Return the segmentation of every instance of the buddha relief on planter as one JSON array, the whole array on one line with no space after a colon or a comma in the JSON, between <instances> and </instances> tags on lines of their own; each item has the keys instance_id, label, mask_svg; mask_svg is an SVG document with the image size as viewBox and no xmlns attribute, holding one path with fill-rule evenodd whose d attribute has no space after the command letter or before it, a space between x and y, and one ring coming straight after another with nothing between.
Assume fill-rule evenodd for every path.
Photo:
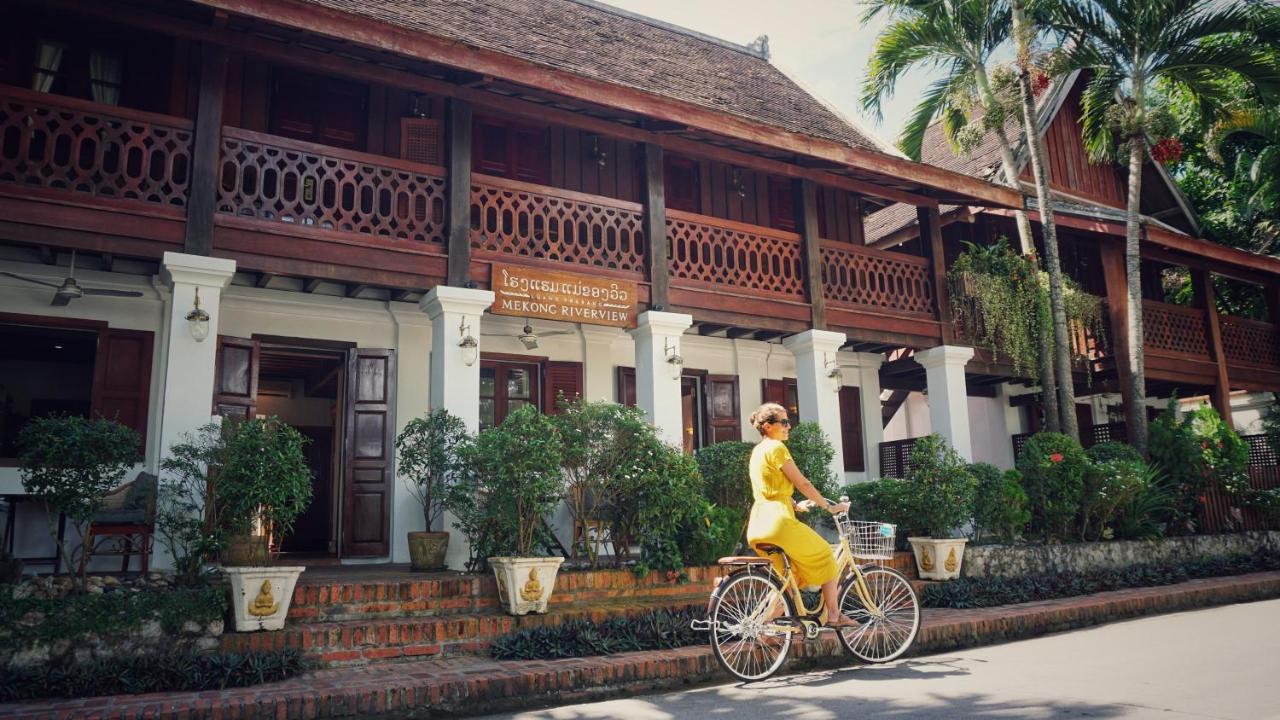
<instances>
[{"instance_id":1,"label":"buddha relief on planter","mask_svg":"<svg viewBox=\"0 0 1280 720\"><path fill-rule=\"evenodd\" d=\"M526 582L521 591L521 598L528 602L536 602L541 598L543 591L540 581L538 580L536 568L531 568L528 581Z\"/></svg>"},{"instance_id":2,"label":"buddha relief on planter","mask_svg":"<svg viewBox=\"0 0 1280 720\"><path fill-rule=\"evenodd\" d=\"M926 546L921 548L920 561L920 568L928 573L934 569L934 562L931 549Z\"/></svg>"},{"instance_id":3,"label":"buddha relief on planter","mask_svg":"<svg viewBox=\"0 0 1280 720\"><path fill-rule=\"evenodd\" d=\"M955 547L952 547L944 564L944 567L947 572L954 572L958 566L958 561Z\"/></svg>"},{"instance_id":4,"label":"buddha relief on planter","mask_svg":"<svg viewBox=\"0 0 1280 720\"><path fill-rule=\"evenodd\" d=\"M264 580L258 594L249 604L247 610L248 614L257 617L267 617L275 614L279 607L279 603L275 601L272 593L270 580Z\"/></svg>"}]
</instances>

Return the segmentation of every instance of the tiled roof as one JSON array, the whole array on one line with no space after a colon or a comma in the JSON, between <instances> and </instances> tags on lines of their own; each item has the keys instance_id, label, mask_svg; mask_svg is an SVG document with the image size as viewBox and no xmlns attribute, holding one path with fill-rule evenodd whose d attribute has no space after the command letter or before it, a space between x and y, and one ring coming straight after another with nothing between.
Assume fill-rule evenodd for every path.
<instances>
[{"instance_id":1,"label":"tiled roof","mask_svg":"<svg viewBox=\"0 0 1280 720\"><path fill-rule=\"evenodd\" d=\"M568 0L302 0L306 3L453 40L599 81L608 82L702 106L792 132L874 150L883 148L797 85L756 51L592 2Z\"/></svg>"}]
</instances>

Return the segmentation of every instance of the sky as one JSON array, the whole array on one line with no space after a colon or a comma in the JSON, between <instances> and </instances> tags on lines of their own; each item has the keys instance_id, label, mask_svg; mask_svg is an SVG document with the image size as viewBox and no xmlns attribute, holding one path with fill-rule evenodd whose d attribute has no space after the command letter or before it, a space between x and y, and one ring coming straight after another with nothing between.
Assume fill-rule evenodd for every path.
<instances>
[{"instance_id":1,"label":"sky","mask_svg":"<svg viewBox=\"0 0 1280 720\"><path fill-rule=\"evenodd\" d=\"M813 94L889 143L893 142L929 78L926 71L913 72L898 82L896 95L883 102L884 118L880 122L861 112L859 98L868 57L884 19L880 18L865 26L860 23L862 7L853 0L604 0L608 4L739 44L748 44L761 34L768 34L772 63Z\"/></svg>"}]
</instances>

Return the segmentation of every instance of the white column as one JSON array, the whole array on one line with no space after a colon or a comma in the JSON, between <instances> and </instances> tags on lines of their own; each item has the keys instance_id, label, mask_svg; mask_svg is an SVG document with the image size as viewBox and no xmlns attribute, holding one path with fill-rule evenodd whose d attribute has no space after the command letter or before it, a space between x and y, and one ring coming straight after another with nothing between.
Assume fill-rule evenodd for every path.
<instances>
[{"instance_id":1,"label":"white column","mask_svg":"<svg viewBox=\"0 0 1280 720\"><path fill-rule=\"evenodd\" d=\"M406 303L388 302L388 310L396 326L397 377L396 392L396 430L397 436L411 420L425 414L429 408L431 321L421 312ZM392 562L409 563L407 533L426 530L422 508L398 475L399 470L397 465L397 476L393 490L392 545Z\"/></svg>"},{"instance_id":2,"label":"white column","mask_svg":"<svg viewBox=\"0 0 1280 720\"><path fill-rule=\"evenodd\" d=\"M162 378L158 408L160 427L158 434L157 461L167 456L169 449L186 435L209 423L212 416L221 292L230 282L236 266L233 260L171 252L165 252L161 267L161 280L169 289L161 341ZM186 316L193 310L198 289L200 306L209 316L208 336L202 341L195 340ZM154 564L162 568L171 566L172 560L158 542Z\"/></svg>"},{"instance_id":3,"label":"white column","mask_svg":"<svg viewBox=\"0 0 1280 720\"><path fill-rule=\"evenodd\" d=\"M973 454L969 422L967 393L964 368L967 361L973 357L974 351L972 347L943 345L914 353L914 360L926 369L929 408L932 431L945 437L959 455L968 461L972 461Z\"/></svg>"},{"instance_id":4,"label":"white column","mask_svg":"<svg viewBox=\"0 0 1280 720\"><path fill-rule=\"evenodd\" d=\"M861 415L863 433L863 454L865 465L865 478L870 479L878 479L880 475L879 447L883 439L883 416L881 402L881 389L879 377L879 369L883 362L883 356L875 353L854 353L857 383L860 391Z\"/></svg>"},{"instance_id":5,"label":"white column","mask_svg":"<svg viewBox=\"0 0 1280 720\"><path fill-rule=\"evenodd\" d=\"M835 450L832 462L832 471L837 478L844 478L844 464L841 437L841 423L837 380L831 377L832 370L838 370L838 350L845 343L846 337L843 333L813 329L785 338L783 344L795 356L798 398L800 415L807 421L818 421Z\"/></svg>"},{"instance_id":6,"label":"white column","mask_svg":"<svg viewBox=\"0 0 1280 720\"><path fill-rule=\"evenodd\" d=\"M737 360L737 372L739 380L741 430L743 441L757 442L761 436L749 422L750 417L763 401L763 382L767 377L767 362L770 348L768 343L753 340L735 339L733 342Z\"/></svg>"},{"instance_id":7,"label":"white column","mask_svg":"<svg viewBox=\"0 0 1280 720\"><path fill-rule=\"evenodd\" d=\"M481 339L481 316L494 300L494 292L438 285L420 300L419 306L428 316L431 322L430 390L429 397L431 409L443 408L462 419L471 433L479 432L479 398L480 364L478 358L470 365L464 364L464 352L458 343L468 335L479 343ZM454 518L446 511L444 525L451 535L445 564L451 569L464 569L469 555L469 547L463 535L456 528Z\"/></svg>"},{"instance_id":8,"label":"white column","mask_svg":"<svg viewBox=\"0 0 1280 720\"><path fill-rule=\"evenodd\" d=\"M580 328L583 341L584 375L584 399L591 401L616 401L616 379L613 352L614 343L626 339L625 334L618 328L582 324Z\"/></svg>"},{"instance_id":9,"label":"white column","mask_svg":"<svg viewBox=\"0 0 1280 720\"><path fill-rule=\"evenodd\" d=\"M681 356L681 336L692 324L692 315L648 310L639 316L637 329L631 330L635 345L636 389L638 406L645 412L650 423L657 427L660 436L666 443L682 446L682 415L679 371L668 358Z\"/></svg>"}]
</instances>

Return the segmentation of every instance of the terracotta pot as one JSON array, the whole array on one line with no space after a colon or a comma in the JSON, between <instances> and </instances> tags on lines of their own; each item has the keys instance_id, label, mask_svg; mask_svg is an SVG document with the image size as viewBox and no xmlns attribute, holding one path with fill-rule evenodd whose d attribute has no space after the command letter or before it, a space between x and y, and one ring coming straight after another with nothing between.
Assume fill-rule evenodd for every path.
<instances>
[{"instance_id":1,"label":"terracotta pot","mask_svg":"<svg viewBox=\"0 0 1280 720\"><path fill-rule=\"evenodd\" d=\"M449 542L449 533L445 532L407 532L409 549L411 560L411 570L416 571L428 571L445 569L445 559Z\"/></svg>"},{"instance_id":2,"label":"terracotta pot","mask_svg":"<svg viewBox=\"0 0 1280 720\"><path fill-rule=\"evenodd\" d=\"M220 558L222 565L232 567L267 566L270 561L268 539L264 536L242 536L230 536L225 548L221 551Z\"/></svg>"},{"instance_id":3,"label":"terracotta pot","mask_svg":"<svg viewBox=\"0 0 1280 720\"><path fill-rule=\"evenodd\" d=\"M500 600L511 615L523 615L530 612L545 613L554 585L559 566L564 561L564 557L489 557L488 561L495 574Z\"/></svg>"},{"instance_id":4,"label":"terracotta pot","mask_svg":"<svg viewBox=\"0 0 1280 720\"><path fill-rule=\"evenodd\" d=\"M915 556L919 578L927 580L951 580L959 577L964 550L967 539L939 539L924 537L911 537L907 539L911 544Z\"/></svg>"},{"instance_id":5,"label":"terracotta pot","mask_svg":"<svg viewBox=\"0 0 1280 720\"><path fill-rule=\"evenodd\" d=\"M298 576L306 569L302 566L284 567L225 567L224 571L230 582L231 602L236 632L248 632L262 630L279 630L283 628Z\"/></svg>"}]
</instances>

